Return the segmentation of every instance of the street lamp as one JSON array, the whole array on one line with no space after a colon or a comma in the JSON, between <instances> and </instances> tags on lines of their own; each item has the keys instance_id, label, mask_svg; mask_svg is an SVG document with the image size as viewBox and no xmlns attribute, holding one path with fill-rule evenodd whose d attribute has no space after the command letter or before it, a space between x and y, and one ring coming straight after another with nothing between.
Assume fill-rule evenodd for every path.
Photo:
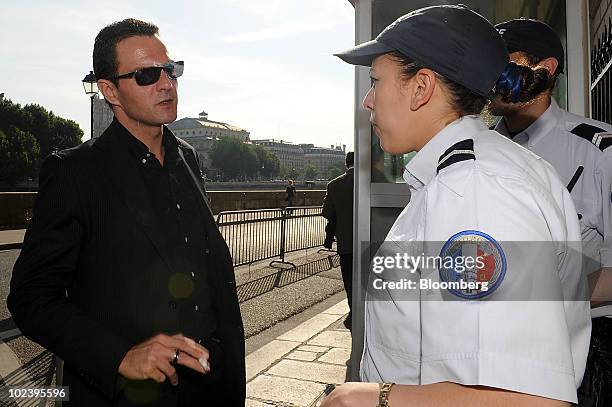
<instances>
[{"instance_id":1,"label":"street lamp","mask_svg":"<svg viewBox=\"0 0 612 407\"><path fill-rule=\"evenodd\" d=\"M93 123L94 117L93 119L94 105L94 98L96 98L98 94L98 88L95 75L91 70L85 77L82 81L85 93L90 97L91 103L91 115L90 119L91 125L91 130L90 137L93 138Z\"/></svg>"}]
</instances>

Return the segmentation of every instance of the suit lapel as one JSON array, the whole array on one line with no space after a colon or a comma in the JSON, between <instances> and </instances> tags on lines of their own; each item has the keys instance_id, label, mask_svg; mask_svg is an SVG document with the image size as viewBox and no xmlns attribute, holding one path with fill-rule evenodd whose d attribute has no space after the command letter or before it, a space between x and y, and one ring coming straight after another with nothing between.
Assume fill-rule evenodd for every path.
<instances>
[{"instance_id":1,"label":"suit lapel","mask_svg":"<svg viewBox=\"0 0 612 407\"><path fill-rule=\"evenodd\" d=\"M118 199L122 200L130 212L135 223L141 227L169 269L172 270L171 254L168 249L162 229L139 174L136 160L131 156L119 138L117 131L127 131L118 123L114 121L111 125L94 144L98 151L93 156L104 174L105 174L116 191Z\"/></svg>"}]
</instances>

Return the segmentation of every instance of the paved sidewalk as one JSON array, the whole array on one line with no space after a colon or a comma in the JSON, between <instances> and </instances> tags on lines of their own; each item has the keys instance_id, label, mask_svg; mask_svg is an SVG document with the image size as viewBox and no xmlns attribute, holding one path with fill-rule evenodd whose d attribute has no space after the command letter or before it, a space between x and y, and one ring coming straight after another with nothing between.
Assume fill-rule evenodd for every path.
<instances>
[{"instance_id":1,"label":"paved sidewalk","mask_svg":"<svg viewBox=\"0 0 612 407\"><path fill-rule=\"evenodd\" d=\"M21 248L26 229L20 229L18 230L6 230L0 231L0 250L6 250L17 249Z\"/></svg>"},{"instance_id":2,"label":"paved sidewalk","mask_svg":"<svg viewBox=\"0 0 612 407\"><path fill-rule=\"evenodd\" d=\"M346 381L347 365L351 350L351 335L342 323L348 312L347 300L342 301L318 314L251 353L246 357L247 379L247 407L282 406L308 406L324 389L327 383L342 383Z\"/></svg>"}]
</instances>

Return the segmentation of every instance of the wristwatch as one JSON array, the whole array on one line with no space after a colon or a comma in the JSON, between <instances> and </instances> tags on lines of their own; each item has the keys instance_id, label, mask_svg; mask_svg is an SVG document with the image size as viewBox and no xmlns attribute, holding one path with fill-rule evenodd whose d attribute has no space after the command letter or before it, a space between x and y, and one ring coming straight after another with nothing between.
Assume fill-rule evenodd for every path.
<instances>
[{"instance_id":1,"label":"wristwatch","mask_svg":"<svg viewBox=\"0 0 612 407\"><path fill-rule=\"evenodd\" d=\"M381 385L380 383L379 403L376 407L391 407L388 400L389 394L394 384L395 383L382 383Z\"/></svg>"}]
</instances>

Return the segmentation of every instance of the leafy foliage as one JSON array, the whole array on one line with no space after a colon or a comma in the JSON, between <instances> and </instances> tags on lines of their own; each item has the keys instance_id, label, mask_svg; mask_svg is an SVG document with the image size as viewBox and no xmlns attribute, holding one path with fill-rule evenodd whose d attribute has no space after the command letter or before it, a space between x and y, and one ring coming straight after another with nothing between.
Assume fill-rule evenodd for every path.
<instances>
[{"instance_id":1,"label":"leafy foliage","mask_svg":"<svg viewBox=\"0 0 612 407\"><path fill-rule=\"evenodd\" d=\"M213 144L210 155L213 166L221 170L226 180L250 180L262 177L267 178L271 178L277 175L280 170L280 162L276 156L260 146L251 144L244 143L239 139L231 137L224 137Z\"/></svg>"},{"instance_id":2,"label":"leafy foliage","mask_svg":"<svg viewBox=\"0 0 612 407\"><path fill-rule=\"evenodd\" d=\"M307 180L313 180L317 178L318 173L317 169L313 166L311 165L309 165L305 167L304 172L304 179Z\"/></svg>"},{"instance_id":3,"label":"leafy foliage","mask_svg":"<svg viewBox=\"0 0 612 407\"><path fill-rule=\"evenodd\" d=\"M341 175L345 172L345 169L340 167L341 166L332 166L328 168L327 173L327 180L331 180Z\"/></svg>"},{"instance_id":4,"label":"leafy foliage","mask_svg":"<svg viewBox=\"0 0 612 407\"><path fill-rule=\"evenodd\" d=\"M33 176L34 174L40 151L37 141L29 132L25 132L14 126L7 126L6 133L0 130L0 180L14 187L18 182Z\"/></svg>"},{"instance_id":5,"label":"leafy foliage","mask_svg":"<svg viewBox=\"0 0 612 407\"><path fill-rule=\"evenodd\" d=\"M37 173L40 165L45 157L56 151L76 146L82 142L83 132L76 122L59 117L52 112L37 104L29 104L24 106L14 103L9 99L0 101L0 129L9 138L16 137L15 141L9 144L13 146L23 146L22 142L28 138L21 133L29 134L37 144L37 155L27 160L33 160L33 172ZM30 174L21 174L20 177L26 177ZM16 151L13 157L20 155ZM19 164L14 167L19 169Z\"/></svg>"}]
</instances>

